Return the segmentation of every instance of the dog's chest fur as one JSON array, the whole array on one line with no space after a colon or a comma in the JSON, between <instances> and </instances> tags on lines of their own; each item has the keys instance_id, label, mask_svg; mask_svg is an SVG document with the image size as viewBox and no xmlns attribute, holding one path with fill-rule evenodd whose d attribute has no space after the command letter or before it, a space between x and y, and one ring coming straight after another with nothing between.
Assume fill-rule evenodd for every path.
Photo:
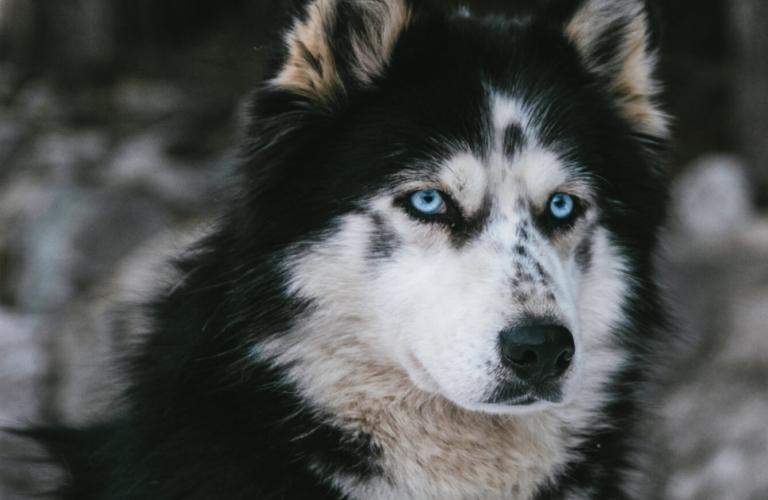
<instances>
[{"instance_id":1,"label":"dog's chest fur","mask_svg":"<svg viewBox=\"0 0 768 500\"><path fill-rule=\"evenodd\" d=\"M382 450L381 460L383 473L370 479L335 478L341 489L355 499L390 500L442 499L446 500L475 499L530 499L541 482L556 473L569 457L567 450L576 441L569 432L569 424L554 415L541 415L535 420L503 415L478 415L467 412L442 399L411 395L410 400L385 402L376 410L361 411L357 420L345 423L369 433Z\"/></svg>"}]
</instances>

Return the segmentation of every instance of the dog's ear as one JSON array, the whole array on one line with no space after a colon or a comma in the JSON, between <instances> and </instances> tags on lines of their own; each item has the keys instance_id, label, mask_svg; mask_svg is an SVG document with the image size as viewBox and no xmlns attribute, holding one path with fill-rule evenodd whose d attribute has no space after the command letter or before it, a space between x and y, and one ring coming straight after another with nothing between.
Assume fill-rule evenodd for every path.
<instances>
[{"instance_id":1,"label":"dog's ear","mask_svg":"<svg viewBox=\"0 0 768 500\"><path fill-rule=\"evenodd\" d=\"M350 90L370 86L385 70L398 38L411 19L411 11L406 0L311 0L305 4L284 35L285 52L276 76L271 81L272 85L283 88L302 97L312 106L324 111L332 111L345 97Z\"/></svg>"},{"instance_id":2,"label":"dog's ear","mask_svg":"<svg viewBox=\"0 0 768 500\"><path fill-rule=\"evenodd\" d=\"M560 15L565 36L576 48L585 67L604 81L614 96L623 115L642 132L658 136L666 135L667 119L656 103L656 97L659 91L654 75L657 56L658 28L655 24L656 19L646 0L555 0L550 4L551 14Z\"/></svg>"}]
</instances>

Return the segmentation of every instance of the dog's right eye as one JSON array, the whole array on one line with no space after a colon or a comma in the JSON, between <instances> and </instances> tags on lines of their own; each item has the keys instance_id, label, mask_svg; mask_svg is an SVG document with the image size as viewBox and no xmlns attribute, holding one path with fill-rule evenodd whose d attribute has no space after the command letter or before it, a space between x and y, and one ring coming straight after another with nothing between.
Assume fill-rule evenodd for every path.
<instances>
[{"instance_id":1,"label":"dog's right eye","mask_svg":"<svg viewBox=\"0 0 768 500\"><path fill-rule=\"evenodd\" d=\"M547 205L546 210L542 211L537 218L537 223L545 233L552 234L558 231L567 231L571 229L579 218L584 213L585 205L578 197L564 193L559 192L552 195Z\"/></svg>"},{"instance_id":2,"label":"dog's right eye","mask_svg":"<svg viewBox=\"0 0 768 500\"><path fill-rule=\"evenodd\" d=\"M557 193L551 199L549 208L551 213L556 219L563 220L569 218L573 213L575 204L574 201L570 195L563 193Z\"/></svg>"},{"instance_id":3,"label":"dog's right eye","mask_svg":"<svg viewBox=\"0 0 768 500\"><path fill-rule=\"evenodd\" d=\"M426 215L430 215L443 214L447 212L447 207L445 201L438 191L434 190L423 190L411 194L410 201L412 207L419 212Z\"/></svg>"},{"instance_id":4,"label":"dog's right eye","mask_svg":"<svg viewBox=\"0 0 768 500\"><path fill-rule=\"evenodd\" d=\"M432 189L413 191L402 195L396 199L396 203L414 218L422 222L443 224L451 228L456 228L461 221L461 212L457 205L450 196L444 192Z\"/></svg>"}]
</instances>

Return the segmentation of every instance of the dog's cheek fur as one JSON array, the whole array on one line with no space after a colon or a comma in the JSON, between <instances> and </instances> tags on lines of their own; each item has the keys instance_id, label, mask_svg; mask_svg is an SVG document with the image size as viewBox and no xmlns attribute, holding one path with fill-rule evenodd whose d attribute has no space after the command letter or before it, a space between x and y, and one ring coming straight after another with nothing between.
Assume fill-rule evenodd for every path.
<instances>
[{"instance_id":1,"label":"dog's cheek fur","mask_svg":"<svg viewBox=\"0 0 768 500\"><path fill-rule=\"evenodd\" d=\"M404 366L416 385L428 391L446 392L459 401L477 400L486 390L491 376L488 365L497 357L493 336L477 334L499 331L503 326L504 301L509 299L509 292L490 295L483 290L504 291L504 277L509 271L492 267L503 259L478 251L460 254L451 244L448 232L445 228L416 223L398 208L392 207L384 214L354 214L344 218L334 236L293 259L290 265L294 293L312 302L314 307L305 324L314 326L303 341L325 343L321 350L346 349L353 343L369 352L359 360L372 360L381 364L381 368L403 372ZM398 221L397 235L402 241L391 258L371 257L370 248L385 220ZM461 380L450 384L457 372L462 374ZM436 381L449 384L442 387L435 385ZM472 314L460 313L469 309ZM390 226L386 231L395 232Z\"/></svg>"},{"instance_id":2,"label":"dog's cheek fur","mask_svg":"<svg viewBox=\"0 0 768 500\"><path fill-rule=\"evenodd\" d=\"M611 242L608 232L602 228L597 228L591 238L592 257L590 266L581 279L578 294L578 307L584 350L581 386L578 397L591 401L601 401L605 399L606 387L602 386L620 369L626 360L615 336L616 331L630 292L628 277L628 266L624 263L619 251Z\"/></svg>"},{"instance_id":3,"label":"dog's cheek fur","mask_svg":"<svg viewBox=\"0 0 768 500\"><path fill-rule=\"evenodd\" d=\"M279 339L273 339L261 347L263 354L274 353L276 361L289 364L289 375L305 397L337 425L355 434L371 434L374 445L382 450L380 462L384 475L365 479L343 474L334 476L335 483L352 498L360 500L420 500L426 498L461 500L468 498L500 499L512 497L529 498L543 479L556 474L570 457L567 450L578 443L559 415L543 414L531 419L465 411L439 395L419 390L403 370L394 369L387 359L387 351L354 337L361 331L353 333L339 329L339 321L319 311L295 331Z\"/></svg>"}]
</instances>

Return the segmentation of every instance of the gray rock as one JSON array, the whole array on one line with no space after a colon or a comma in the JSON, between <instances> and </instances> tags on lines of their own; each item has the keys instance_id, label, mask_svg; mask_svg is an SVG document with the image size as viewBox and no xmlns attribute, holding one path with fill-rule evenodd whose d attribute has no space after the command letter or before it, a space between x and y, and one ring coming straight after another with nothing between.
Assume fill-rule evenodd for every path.
<instances>
[{"instance_id":1,"label":"gray rock","mask_svg":"<svg viewBox=\"0 0 768 500\"><path fill-rule=\"evenodd\" d=\"M34 316L15 314L0 308L0 426L11 425L38 417L39 402L43 399L41 392L48 367L48 357L46 349L46 340L41 334L42 318Z\"/></svg>"},{"instance_id":2,"label":"gray rock","mask_svg":"<svg viewBox=\"0 0 768 500\"><path fill-rule=\"evenodd\" d=\"M16 94L14 98L14 109L29 121L35 121L38 125L60 120L71 114L71 108L67 102L52 87L49 83L41 80L31 80L22 87Z\"/></svg>"},{"instance_id":3,"label":"gray rock","mask_svg":"<svg viewBox=\"0 0 768 500\"><path fill-rule=\"evenodd\" d=\"M58 184L75 184L86 179L90 170L94 169L98 164L108 153L111 140L106 132L99 130L87 130L83 131L54 131L39 135L35 141L32 153L25 163L25 168L34 168L47 177L48 182Z\"/></svg>"},{"instance_id":4,"label":"gray rock","mask_svg":"<svg viewBox=\"0 0 768 500\"><path fill-rule=\"evenodd\" d=\"M20 427L40 419L41 404L48 395L46 384L49 366L48 353L41 318L10 313L6 310L0 310L0 427ZM39 455L39 450L35 449L32 444L4 432L0 432L0 500L8 500L20 498L22 494L39 487L47 475L52 474L43 466L32 468L23 460Z\"/></svg>"},{"instance_id":5,"label":"gray rock","mask_svg":"<svg viewBox=\"0 0 768 500\"><path fill-rule=\"evenodd\" d=\"M0 181L10 169L11 162L29 136L29 131L22 125L16 122L9 120L4 120L0 119Z\"/></svg>"},{"instance_id":6,"label":"gray rock","mask_svg":"<svg viewBox=\"0 0 768 500\"><path fill-rule=\"evenodd\" d=\"M691 259L675 259L666 273L672 286L671 294L677 304L681 321L691 333L693 341L688 348L677 353L663 388L656 397L662 417L655 429L652 464L654 491L644 497L674 500L763 500L768 486L768 375L768 218L758 218L733 228L718 246Z\"/></svg>"},{"instance_id":7,"label":"gray rock","mask_svg":"<svg viewBox=\"0 0 768 500\"><path fill-rule=\"evenodd\" d=\"M114 89L114 103L118 112L135 120L152 122L166 117L178 111L188 104L188 100L178 86L168 82L133 79L121 80Z\"/></svg>"},{"instance_id":8,"label":"gray rock","mask_svg":"<svg viewBox=\"0 0 768 500\"><path fill-rule=\"evenodd\" d=\"M671 500L752 500L762 499L768 488L768 478L765 473L768 468L768 430L766 420L768 413L768 390L764 384L756 383L749 374L730 371L709 371L702 368L693 380L680 385L668 394L663 403L664 417L667 422L665 451L670 453L665 460L672 468L664 496Z\"/></svg>"},{"instance_id":9,"label":"gray rock","mask_svg":"<svg viewBox=\"0 0 768 500\"><path fill-rule=\"evenodd\" d=\"M149 193L155 198L175 208L196 213L209 199L221 183L219 170L223 170L224 158L220 157L198 162L187 162L176 159L167 153L167 138L155 131L150 131L125 138L118 143L111 156L99 174L101 184L123 190L141 191Z\"/></svg>"},{"instance_id":10,"label":"gray rock","mask_svg":"<svg viewBox=\"0 0 768 500\"><path fill-rule=\"evenodd\" d=\"M168 225L170 217L167 211L149 199L127 195L119 191L79 188L45 189L37 200L35 209L24 214L16 223L13 230L17 237L10 240L9 245L12 262L11 269L16 275L10 279L17 285L17 304L22 310L38 312L53 311L64 305L87 287L102 273L144 240Z\"/></svg>"},{"instance_id":11,"label":"gray rock","mask_svg":"<svg viewBox=\"0 0 768 500\"><path fill-rule=\"evenodd\" d=\"M685 238L695 245L706 245L717 244L718 240L741 229L749 223L754 213L747 165L737 157L730 155L709 155L694 162L676 182L673 189L673 214Z\"/></svg>"}]
</instances>

